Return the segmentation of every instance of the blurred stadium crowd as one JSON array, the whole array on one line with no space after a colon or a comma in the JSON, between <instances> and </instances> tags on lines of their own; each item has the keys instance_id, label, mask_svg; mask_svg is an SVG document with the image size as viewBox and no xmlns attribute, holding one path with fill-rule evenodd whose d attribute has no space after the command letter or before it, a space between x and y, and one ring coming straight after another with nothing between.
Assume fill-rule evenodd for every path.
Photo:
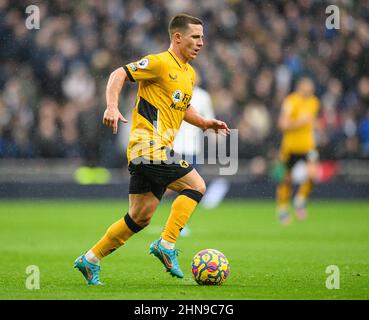
<instances>
[{"instance_id":1,"label":"blurred stadium crowd","mask_svg":"<svg viewBox=\"0 0 369 320\"><path fill-rule=\"evenodd\" d=\"M170 17L180 11L201 17L204 22L205 46L198 59L193 62L203 80L201 86L210 93L217 117L228 122L230 127L239 129L239 157L249 159L259 156L270 159L276 156L280 137L276 127L276 120L282 100L292 90L297 78L307 74L315 80L316 93L321 100L321 110L318 123L317 134L321 157L325 159L368 158L369 151L369 1L342 0L334 2L340 9L340 30L329 30L325 28L327 2L310 0L293 1L211 0L193 1L167 0L132 0L32 1L0 0L0 158L83 158L87 163L111 167L120 166L125 162L124 151L118 136L112 136L110 129L102 127L101 120L105 105L105 88L109 74L116 68L150 53L166 50L169 44L167 27ZM35 3L40 9L40 30L28 30L25 25L25 7ZM121 112L126 115L135 103L136 85L127 84L121 98Z\"/></svg>"}]
</instances>

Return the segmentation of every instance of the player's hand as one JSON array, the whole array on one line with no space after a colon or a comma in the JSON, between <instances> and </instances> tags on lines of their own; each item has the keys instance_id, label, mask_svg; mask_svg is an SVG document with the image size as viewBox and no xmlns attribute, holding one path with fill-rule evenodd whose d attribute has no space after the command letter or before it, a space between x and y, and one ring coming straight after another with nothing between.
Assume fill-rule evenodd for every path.
<instances>
[{"instance_id":1,"label":"player's hand","mask_svg":"<svg viewBox=\"0 0 369 320\"><path fill-rule=\"evenodd\" d=\"M230 134L230 130L225 122L215 119L210 119L212 120L208 120L207 127L208 129L212 129L215 130L216 133L220 133L221 135L226 136L229 134Z\"/></svg>"},{"instance_id":2,"label":"player's hand","mask_svg":"<svg viewBox=\"0 0 369 320\"><path fill-rule=\"evenodd\" d=\"M123 117L118 108L112 107L107 107L104 113L103 118L103 124L107 126L112 128L113 134L117 134L118 130L118 122L119 120L125 123L129 122Z\"/></svg>"}]
</instances>

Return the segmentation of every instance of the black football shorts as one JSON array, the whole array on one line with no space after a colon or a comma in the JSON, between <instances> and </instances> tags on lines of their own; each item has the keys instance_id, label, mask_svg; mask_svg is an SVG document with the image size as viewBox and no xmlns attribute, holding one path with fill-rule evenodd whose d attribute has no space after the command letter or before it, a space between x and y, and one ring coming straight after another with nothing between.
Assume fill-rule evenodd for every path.
<instances>
[{"instance_id":1,"label":"black football shorts","mask_svg":"<svg viewBox=\"0 0 369 320\"><path fill-rule=\"evenodd\" d=\"M304 154L292 154L294 153L289 154L287 159L285 163L287 168L290 169L300 160L307 161L311 162L310 161L314 162L318 160L319 159L319 155L317 151L315 150L313 150L309 152Z\"/></svg>"},{"instance_id":2,"label":"black football shorts","mask_svg":"<svg viewBox=\"0 0 369 320\"><path fill-rule=\"evenodd\" d=\"M148 163L147 159L139 158L134 159L129 163L128 168L130 173L129 194L140 194L150 192L152 192L160 201L168 185L184 176L188 173L193 170L192 166L178 154L172 150L168 150L171 156L169 161L162 161L159 163Z\"/></svg>"}]
</instances>

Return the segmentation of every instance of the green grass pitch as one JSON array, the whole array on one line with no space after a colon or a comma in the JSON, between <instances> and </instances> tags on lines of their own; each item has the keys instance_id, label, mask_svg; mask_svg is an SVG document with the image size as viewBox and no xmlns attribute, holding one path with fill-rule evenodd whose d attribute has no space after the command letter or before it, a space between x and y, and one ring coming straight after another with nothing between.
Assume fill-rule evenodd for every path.
<instances>
[{"instance_id":1,"label":"green grass pitch","mask_svg":"<svg viewBox=\"0 0 369 320\"><path fill-rule=\"evenodd\" d=\"M0 299L132 299L136 300L155 299L329 299L369 299L369 202L322 202L312 201L309 206L310 214L308 220L301 222L296 221L288 227L279 226L275 218L273 202L239 201L226 201L217 208L209 210L199 207L189 222L191 234L178 240L177 246L182 252L178 258L186 277L181 280L170 277L157 259L148 254L149 244L159 236L170 209L170 205L167 201L160 205L149 226L139 234L133 236L128 243L103 261L101 276L104 286L87 286L80 273L73 268L74 259L94 244L103 234L109 225L120 218L127 210L127 203L114 201L0 201ZM193 256L199 251L206 248L218 249L226 255L230 263L230 275L224 285L207 287L198 285L193 281L190 267ZM40 290L30 290L26 288L26 267L34 264L40 269ZM326 289L326 268L330 265L336 265L339 269L340 289Z\"/></svg>"}]
</instances>

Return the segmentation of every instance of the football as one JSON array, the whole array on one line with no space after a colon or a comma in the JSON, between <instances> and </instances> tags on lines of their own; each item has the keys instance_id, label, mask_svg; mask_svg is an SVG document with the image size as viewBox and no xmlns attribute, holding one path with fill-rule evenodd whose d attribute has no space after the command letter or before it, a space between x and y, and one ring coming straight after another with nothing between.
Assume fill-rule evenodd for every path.
<instances>
[{"instance_id":1,"label":"football","mask_svg":"<svg viewBox=\"0 0 369 320\"><path fill-rule=\"evenodd\" d=\"M229 262L224 254L217 250L213 249L206 249L197 253L194 257L192 263L192 273L195 281L200 285L220 285L224 283L229 274L230 268Z\"/></svg>"}]
</instances>

